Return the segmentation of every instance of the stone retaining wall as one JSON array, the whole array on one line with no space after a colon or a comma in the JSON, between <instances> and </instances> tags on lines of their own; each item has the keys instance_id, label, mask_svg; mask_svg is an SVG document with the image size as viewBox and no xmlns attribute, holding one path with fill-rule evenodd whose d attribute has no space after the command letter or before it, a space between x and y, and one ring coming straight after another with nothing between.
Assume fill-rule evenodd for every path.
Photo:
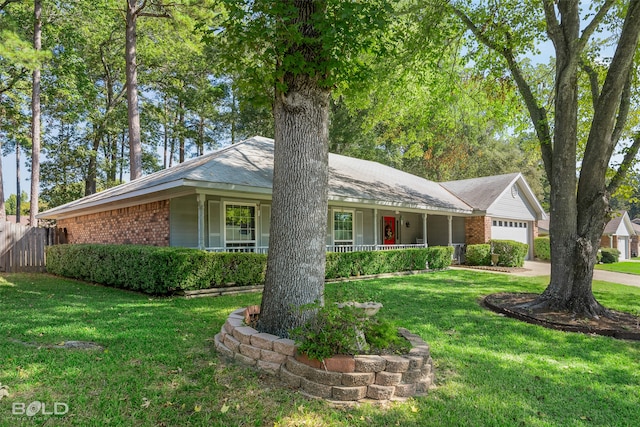
<instances>
[{"instance_id":1,"label":"stone retaining wall","mask_svg":"<svg viewBox=\"0 0 640 427\"><path fill-rule=\"evenodd\" d=\"M430 356L429 346L418 336L405 329L398 330L413 346L407 355L374 355L336 356L321 362L310 360L297 353L297 348L293 340L259 332L245 325L245 308L233 311L215 338L215 347L221 355L277 376L287 385L313 397L342 402L359 401L370 399L376 401L401 399L413 396L426 395L429 389L434 386L433 362Z\"/></svg>"}]
</instances>

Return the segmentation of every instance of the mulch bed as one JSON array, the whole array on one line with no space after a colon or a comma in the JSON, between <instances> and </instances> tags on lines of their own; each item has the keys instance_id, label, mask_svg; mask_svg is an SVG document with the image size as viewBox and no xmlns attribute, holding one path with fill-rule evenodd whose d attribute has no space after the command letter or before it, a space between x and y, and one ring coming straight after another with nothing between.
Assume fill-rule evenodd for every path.
<instances>
[{"instance_id":1,"label":"mulch bed","mask_svg":"<svg viewBox=\"0 0 640 427\"><path fill-rule=\"evenodd\" d=\"M538 297L538 294L526 293L498 293L484 297L481 303L487 308L503 315L530 323L543 326L547 328L570 332L576 332L614 337L619 339L640 340L640 318L627 313L610 310L611 317L602 316L598 319L577 318L572 313L555 311L534 312L517 306L531 301Z\"/></svg>"},{"instance_id":2,"label":"mulch bed","mask_svg":"<svg viewBox=\"0 0 640 427\"><path fill-rule=\"evenodd\" d=\"M492 266L472 266L461 264L460 265L456 265L456 267L469 269L489 271L499 272L506 273L514 273L518 272L531 271L525 268L519 267L514 267Z\"/></svg>"}]
</instances>

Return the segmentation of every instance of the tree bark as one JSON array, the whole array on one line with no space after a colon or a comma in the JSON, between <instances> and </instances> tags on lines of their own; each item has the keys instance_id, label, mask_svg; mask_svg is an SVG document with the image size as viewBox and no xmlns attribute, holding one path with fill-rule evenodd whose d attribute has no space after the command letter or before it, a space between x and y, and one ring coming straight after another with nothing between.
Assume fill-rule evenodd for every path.
<instances>
[{"instance_id":1,"label":"tree bark","mask_svg":"<svg viewBox=\"0 0 640 427\"><path fill-rule=\"evenodd\" d=\"M321 86L318 75L297 74L284 70L282 81L286 90L276 90L274 103L275 137L274 169L270 244L262 303L258 329L279 336L288 336L290 329L301 325L314 313L299 309L304 305L316 302L323 304L324 282L326 255L326 236L328 196L328 123L330 90ZM310 22L313 15L322 12L322 2L294 1L298 15L291 19L294 25L299 24L303 35L309 44L293 45L286 51L285 55L305 54L305 60L316 64L322 61L321 55L313 41L318 35Z\"/></svg>"},{"instance_id":2,"label":"tree bark","mask_svg":"<svg viewBox=\"0 0 640 427\"><path fill-rule=\"evenodd\" d=\"M136 34L136 25L138 12L136 8L136 0L127 0L126 25L126 50L125 54L128 112L129 145L130 153L130 179L134 180L142 176L142 156L141 137L137 81Z\"/></svg>"},{"instance_id":3,"label":"tree bark","mask_svg":"<svg viewBox=\"0 0 640 427\"><path fill-rule=\"evenodd\" d=\"M553 144L549 144L551 131L544 123L545 115L535 100L516 63L512 46L503 47L484 32L484 27L476 26L464 12L454 7L455 12L480 41L504 57L524 98L538 136L551 189L550 206L551 281L549 285L540 297L525 307L534 310L563 310L572 312L579 317L596 317L610 313L596 301L592 291L593 271L601 236L610 214L609 193L606 183L606 172L623 122L626 118L625 108L630 91L624 91L638 46L640 30L640 0L629 1L625 20L617 47L602 88L594 101L594 113L578 180L575 173L577 160L578 67L588 39L605 18L615 2L608 0L601 5L581 31L582 22L578 0L558 1L542 0L548 35L555 47L556 63ZM618 174L628 169L632 157L625 157Z\"/></svg>"},{"instance_id":4,"label":"tree bark","mask_svg":"<svg viewBox=\"0 0 640 427\"><path fill-rule=\"evenodd\" d=\"M32 79L33 83L32 90L32 121L31 125L32 147L31 182L30 207L30 226L38 226L36 216L39 211L39 195L40 173L40 145L41 131L40 122L41 118L40 95L41 74L40 67L38 66L34 69ZM42 32L41 23L41 19L42 7L41 0L34 0L34 48L37 52L41 50L41 36Z\"/></svg>"}]
</instances>

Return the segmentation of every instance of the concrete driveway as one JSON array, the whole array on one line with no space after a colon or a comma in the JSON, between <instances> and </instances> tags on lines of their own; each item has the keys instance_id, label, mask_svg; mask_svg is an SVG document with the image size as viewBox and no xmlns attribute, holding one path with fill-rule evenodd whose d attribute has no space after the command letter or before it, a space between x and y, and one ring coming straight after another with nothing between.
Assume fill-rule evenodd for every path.
<instances>
[{"instance_id":1,"label":"concrete driveway","mask_svg":"<svg viewBox=\"0 0 640 427\"><path fill-rule=\"evenodd\" d=\"M594 279L604 281L626 285L640 287L640 276L636 275L598 270L594 270ZM509 273L511 274L531 277L536 276L550 276L550 263L535 261L525 261L524 265L525 271Z\"/></svg>"}]
</instances>

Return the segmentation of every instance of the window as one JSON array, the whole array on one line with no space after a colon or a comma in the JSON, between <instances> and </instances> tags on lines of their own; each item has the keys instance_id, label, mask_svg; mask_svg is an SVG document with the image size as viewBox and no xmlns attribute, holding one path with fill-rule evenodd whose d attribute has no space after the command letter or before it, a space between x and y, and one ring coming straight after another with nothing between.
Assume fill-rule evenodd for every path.
<instances>
[{"instance_id":1,"label":"window","mask_svg":"<svg viewBox=\"0 0 640 427\"><path fill-rule=\"evenodd\" d=\"M334 245L353 245L354 241L353 236L354 235L353 220L354 216L352 211L334 211L333 216Z\"/></svg>"},{"instance_id":2,"label":"window","mask_svg":"<svg viewBox=\"0 0 640 427\"><path fill-rule=\"evenodd\" d=\"M499 226L502 226L503 224L503 222L501 221L499 221Z\"/></svg>"},{"instance_id":3,"label":"window","mask_svg":"<svg viewBox=\"0 0 640 427\"><path fill-rule=\"evenodd\" d=\"M256 245L256 205L229 204L225 204L225 241L227 246L232 247L244 247Z\"/></svg>"},{"instance_id":4,"label":"window","mask_svg":"<svg viewBox=\"0 0 640 427\"><path fill-rule=\"evenodd\" d=\"M497 221L495 220L493 220L493 226L497 226Z\"/></svg>"}]
</instances>

